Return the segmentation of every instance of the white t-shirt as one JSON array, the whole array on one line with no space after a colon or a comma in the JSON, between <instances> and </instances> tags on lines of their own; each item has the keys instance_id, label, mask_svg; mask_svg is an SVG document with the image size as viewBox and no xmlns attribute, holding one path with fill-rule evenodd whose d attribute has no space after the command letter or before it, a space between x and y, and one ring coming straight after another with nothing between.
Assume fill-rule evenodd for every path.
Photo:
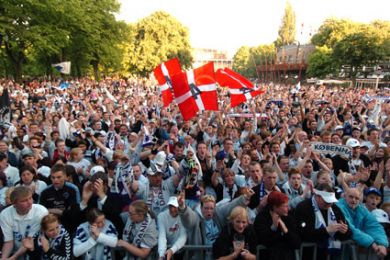
<instances>
[{"instance_id":1,"label":"white t-shirt","mask_svg":"<svg viewBox=\"0 0 390 260\"><path fill-rule=\"evenodd\" d=\"M14 167L10 165L8 165L8 166L4 171L5 174L7 178L7 186L10 187L15 185L20 179L19 171L18 168Z\"/></svg>"},{"instance_id":2,"label":"white t-shirt","mask_svg":"<svg viewBox=\"0 0 390 260\"><path fill-rule=\"evenodd\" d=\"M16 211L15 207L11 206L3 210L0 214L0 225L2 229L4 236L4 240L5 242L13 240L14 244L14 249L18 249L22 244L22 240L27 237L32 237L40 231L40 227L41 219L48 214L48 210L44 206L37 204L33 204L31 210L25 215L19 215Z\"/></svg>"}]
</instances>

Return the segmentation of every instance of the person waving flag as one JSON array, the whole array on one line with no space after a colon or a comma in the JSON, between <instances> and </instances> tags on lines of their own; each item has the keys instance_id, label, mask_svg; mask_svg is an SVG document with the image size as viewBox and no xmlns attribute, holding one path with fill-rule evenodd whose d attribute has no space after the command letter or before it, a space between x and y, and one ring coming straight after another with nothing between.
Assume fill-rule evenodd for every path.
<instances>
[{"instance_id":1,"label":"person waving flag","mask_svg":"<svg viewBox=\"0 0 390 260\"><path fill-rule=\"evenodd\" d=\"M218 107L216 86L214 70L214 66L212 62L210 62L196 69L174 75L172 78L172 84L176 102L183 116L183 120L188 120L195 116L199 112L206 110L211 110L218 111Z\"/></svg>"},{"instance_id":2,"label":"person waving flag","mask_svg":"<svg viewBox=\"0 0 390 260\"><path fill-rule=\"evenodd\" d=\"M254 87L253 83L241 75L228 68L220 69L216 72L216 80L220 86L225 86L229 88L230 97L231 101L231 107L234 107L251 99L256 96L265 92L262 90Z\"/></svg>"},{"instance_id":3,"label":"person waving flag","mask_svg":"<svg viewBox=\"0 0 390 260\"><path fill-rule=\"evenodd\" d=\"M154 70L154 75L157 80L160 87L160 89L164 107L166 107L171 103L173 99L173 95L171 77L176 74L181 72L181 68L179 60L175 58L158 65Z\"/></svg>"}]
</instances>

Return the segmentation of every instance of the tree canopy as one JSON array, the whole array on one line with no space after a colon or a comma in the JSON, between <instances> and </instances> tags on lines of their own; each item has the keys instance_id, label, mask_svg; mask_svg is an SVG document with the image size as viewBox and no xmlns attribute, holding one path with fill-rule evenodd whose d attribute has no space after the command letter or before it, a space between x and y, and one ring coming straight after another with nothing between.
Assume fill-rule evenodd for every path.
<instances>
[{"instance_id":1,"label":"tree canopy","mask_svg":"<svg viewBox=\"0 0 390 260\"><path fill-rule=\"evenodd\" d=\"M0 34L2 39L0 47L0 57L5 68L12 68L5 73L11 73L16 80L20 79L23 73L40 75L52 73L51 64L68 60L72 61L73 74L78 76L85 75L92 64L98 78L97 68L100 66L105 67L120 66L120 50L116 47L121 41L126 28L124 23L116 20L114 14L118 12L120 6L116 0L95 1L91 0L69 0L65 1L49 0L16 0L14 1L3 1L0 10Z\"/></svg>"},{"instance_id":2,"label":"tree canopy","mask_svg":"<svg viewBox=\"0 0 390 260\"><path fill-rule=\"evenodd\" d=\"M288 45L293 43L295 42L296 32L296 17L291 5L288 1L286 4L285 11L278 33L278 37L275 43L275 45L279 47L284 45Z\"/></svg>"},{"instance_id":3,"label":"tree canopy","mask_svg":"<svg viewBox=\"0 0 390 260\"><path fill-rule=\"evenodd\" d=\"M317 33L312 37L311 42L318 47L315 52L310 56L309 61L308 74L312 76L322 77L329 74L335 74L343 68L349 68L349 76L354 78L357 74L365 66L374 66L390 56L390 23L386 21L375 21L369 24L358 23L343 19L339 19L329 18L320 27Z\"/></svg>"},{"instance_id":4,"label":"tree canopy","mask_svg":"<svg viewBox=\"0 0 390 260\"><path fill-rule=\"evenodd\" d=\"M178 57L183 68L189 68L192 63L191 47L190 46L188 29L182 25L179 21L170 15L162 11L158 11L147 17L132 25L128 43L125 46L125 54L124 65L126 69L133 74L145 76L149 74L159 64L165 61L177 57Z\"/></svg>"}]
</instances>

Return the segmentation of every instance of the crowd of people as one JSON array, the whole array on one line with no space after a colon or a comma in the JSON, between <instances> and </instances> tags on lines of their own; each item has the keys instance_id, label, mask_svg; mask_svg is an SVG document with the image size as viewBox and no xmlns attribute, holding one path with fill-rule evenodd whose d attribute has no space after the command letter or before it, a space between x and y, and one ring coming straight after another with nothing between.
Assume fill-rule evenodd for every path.
<instances>
[{"instance_id":1,"label":"crowd of people","mask_svg":"<svg viewBox=\"0 0 390 260\"><path fill-rule=\"evenodd\" d=\"M352 240L357 244L359 253L364 254L368 249L379 258L385 258L388 251L390 232L390 90L380 90L308 85L262 84L265 93L231 109L227 88L218 88L219 111L204 111L190 121L184 121L176 104L163 107L156 82L144 79L105 79L99 82L85 78L67 81L32 80L21 83L0 79L1 93L9 92L11 117L7 123L3 113L0 125L0 224L2 235L1 259L113 259L180 259L185 259L182 248L186 245L205 245L213 248L203 256L207 259L256 259L256 249L259 244L266 248L259 253L266 259L292 259L303 241L317 243L317 259L337 258L341 255L342 241ZM352 153L347 157L331 150L320 152L313 147L314 143L346 146ZM307 248L300 257L311 260L311 251ZM199 251L189 254L195 259L200 259Z\"/></svg>"}]
</instances>

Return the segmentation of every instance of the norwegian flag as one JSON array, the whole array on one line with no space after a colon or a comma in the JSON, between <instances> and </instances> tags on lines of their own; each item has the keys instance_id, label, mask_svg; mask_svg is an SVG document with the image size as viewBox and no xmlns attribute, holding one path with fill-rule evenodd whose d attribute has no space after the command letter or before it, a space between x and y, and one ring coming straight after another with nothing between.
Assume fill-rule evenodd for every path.
<instances>
[{"instance_id":1,"label":"norwegian flag","mask_svg":"<svg viewBox=\"0 0 390 260\"><path fill-rule=\"evenodd\" d=\"M231 99L231 107L234 107L251 99L256 96L265 92L262 90L254 87L254 86L249 80L237 73L227 68L219 69L216 73L216 80L220 86L228 86Z\"/></svg>"},{"instance_id":2,"label":"norwegian flag","mask_svg":"<svg viewBox=\"0 0 390 260\"><path fill-rule=\"evenodd\" d=\"M175 58L161 64L154 69L154 74L160 86L161 96L162 94L163 103L164 107L166 107L171 103L173 99L173 95L171 77L176 74L181 72L180 61L176 58Z\"/></svg>"},{"instance_id":3,"label":"norwegian flag","mask_svg":"<svg viewBox=\"0 0 390 260\"><path fill-rule=\"evenodd\" d=\"M186 72L182 72L173 76L172 79L172 84L176 102L183 116L183 120L188 120L195 116L198 111L211 110L217 111L218 107L214 67L212 62L210 62L201 67Z\"/></svg>"}]
</instances>

